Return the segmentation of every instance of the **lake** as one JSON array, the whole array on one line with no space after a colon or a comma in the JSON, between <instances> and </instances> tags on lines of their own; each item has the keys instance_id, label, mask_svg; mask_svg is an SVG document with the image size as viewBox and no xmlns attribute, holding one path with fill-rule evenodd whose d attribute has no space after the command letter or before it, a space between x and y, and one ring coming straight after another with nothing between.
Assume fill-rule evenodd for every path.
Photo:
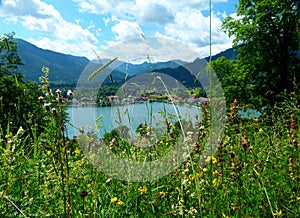
<instances>
[{"instance_id":1,"label":"lake","mask_svg":"<svg viewBox=\"0 0 300 218\"><path fill-rule=\"evenodd\" d=\"M95 126L96 120L101 116L100 122L97 123L103 127L95 129L100 130L99 136L101 137L106 133L111 131L120 125L125 125L131 129L131 132L136 132L137 128L140 124L145 123L155 127L161 125L165 125L165 118L173 123L177 121L179 116L183 120L191 120L195 125L196 117L201 118L201 109L195 106L179 105L175 106L169 103L157 102L153 102L151 103L142 103L119 106L105 107L83 107L75 106L66 108L69 115L70 123L76 127L75 128L68 124L68 135L71 139L79 133L78 128L84 128L85 132Z\"/></svg>"}]
</instances>

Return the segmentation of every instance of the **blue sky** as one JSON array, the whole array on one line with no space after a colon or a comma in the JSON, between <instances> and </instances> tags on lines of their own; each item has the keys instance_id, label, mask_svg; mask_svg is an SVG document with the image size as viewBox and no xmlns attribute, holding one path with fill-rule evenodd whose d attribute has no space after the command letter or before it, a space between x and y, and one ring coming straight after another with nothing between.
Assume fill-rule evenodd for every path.
<instances>
[{"instance_id":1,"label":"blue sky","mask_svg":"<svg viewBox=\"0 0 300 218\"><path fill-rule=\"evenodd\" d=\"M16 33L15 37L24 39L42 48L73 55L88 57L90 59L96 58L93 50L98 53L115 45L118 43L143 36L148 37L161 37L175 40L195 50L199 55L199 57L205 57L209 55L209 0L106 0L0 0L0 25L1 29L0 34L9 33L13 31ZM212 0L212 42L212 53L215 54L232 46L232 40L224 33L220 29L222 22L226 16L235 16L236 10L235 5L239 0Z\"/></svg>"}]
</instances>

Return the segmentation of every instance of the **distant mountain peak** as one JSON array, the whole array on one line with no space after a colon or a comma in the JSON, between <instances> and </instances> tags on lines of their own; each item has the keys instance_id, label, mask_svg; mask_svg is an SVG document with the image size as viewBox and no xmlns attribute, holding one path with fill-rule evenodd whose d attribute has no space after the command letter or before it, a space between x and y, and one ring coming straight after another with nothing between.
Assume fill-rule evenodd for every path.
<instances>
[{"instance_id":1,"label":"distant mountain peak","mask_svg":"<svg viewBox=\"0 0 300 218\"><path fill-rule=\"evenodd\" d=\"M19 66L19 72L24 75L27 80L37 81L42 74L41 69L43 65L50 68L49 81L55 83L71 83L76 84L83 71L89 63L99 64L100 66L110 60L108 59L103 59L101 64L98 60L91 61L85 57L81 57L60 53L45 49L42 49L22 39L16 39L18 46L18 51L21 59L25 64L25 66ZM173 60L150 63L146 61L143 63L138 64L128 63L117 60L108 67L117 74L119 78L124 77L120 74L131 76L152 71L163 71L162 69L170 69L165 71L168 72L173 69L178 71L178 67L185 67L190 65L194 62L205 62L209 61L209 57L199 59L201 58L196 58L191 64L181 60ZM233 48L231 48L213 56L211 60L215 60L219 57L223 56L229 59L237 59L237 51Z\"/></svg>"}]
</instances>

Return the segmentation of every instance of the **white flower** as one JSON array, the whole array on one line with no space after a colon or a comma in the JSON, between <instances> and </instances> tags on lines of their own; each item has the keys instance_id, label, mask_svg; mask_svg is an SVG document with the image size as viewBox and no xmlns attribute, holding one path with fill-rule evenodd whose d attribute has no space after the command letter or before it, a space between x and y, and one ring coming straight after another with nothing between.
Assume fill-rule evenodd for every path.
<instances>
[{"instance_id":1,"label":"white flower","mask_svg":"<svg viewBox=\"0 0 300 218\"><path fill-rule=\"evenodd\" d=\"M74 93L70 90L67 91L67 96L72 96L73 94Z\"/></svg>"},{"instance_id":2,"label":"white flower","mask_svg":"<svg viewBox=\"0 0 300 218\"><path fill-rule=\"evenodd\" d=\"M24 132L24 128L23 130L22 126L20 126L17 132L17 135L25 133Z\"/></svg>"}]
</instances>

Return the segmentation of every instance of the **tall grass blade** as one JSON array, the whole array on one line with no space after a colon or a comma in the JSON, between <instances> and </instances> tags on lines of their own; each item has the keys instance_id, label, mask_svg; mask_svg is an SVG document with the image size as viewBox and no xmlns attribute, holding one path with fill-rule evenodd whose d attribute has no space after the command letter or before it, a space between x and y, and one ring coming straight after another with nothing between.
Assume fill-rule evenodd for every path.
<instances>
[{"instance_id":1,"label":"tall grass blade","mask_svg":"<svg viewBox=\"0 0 300 218\"><path fill-rule=\"evenodd\" d=\"M96 70L88 77L88 81L92 80L96 75L105 69L112 63L118 59L118 57L116 57L110 60L110 61L106 63ZM110 75L110 78L113 83L112 77L111 73Z\"/></svg>"}]
</instances>

